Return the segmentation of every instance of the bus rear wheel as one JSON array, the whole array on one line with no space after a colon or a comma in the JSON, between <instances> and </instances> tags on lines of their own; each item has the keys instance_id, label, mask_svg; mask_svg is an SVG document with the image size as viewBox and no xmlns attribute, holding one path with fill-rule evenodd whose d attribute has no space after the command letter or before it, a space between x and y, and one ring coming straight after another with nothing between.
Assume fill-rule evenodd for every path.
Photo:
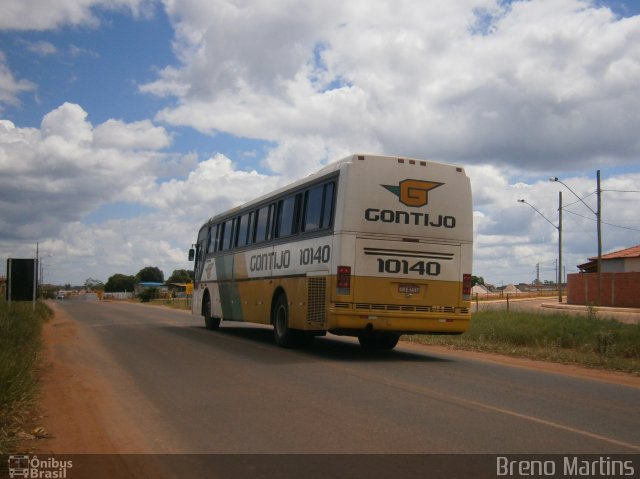
<instances>
[{"instance_id":1,"label":"bus rear wheel","mask_svg":"<svg viewBox=\"0 0 640 479\"><path fill-rule=\"evenodd\" d=\"M274 329L274 337L276 344L282 347L292 347L294 342L293 337L294 336L293 332L289 327L289 319L288 304L286 296L284 294L280 294L275 301L272 314L272 321Z\"/></svg>"},{"instance_id":2,"label":"bus rear wheel","mask_svg":"<svg viewBox=\"0 0 640 479\"><path fill-rule=\"evenodd\" d=\"M280 294L275 301L272 313L272 321L274 329L274 338L277 345L285 348L300 347L308 346L313 341L314 337L303 331L296 330L289 328L289 314L287 298L285 294Z\"/></svg>"},{"instance_id":3,"label":"bus rear wheel","mask_svg":"<svg viewBox=\"0 0 640 479\"><path fill-rule=\"evenodd\" d=\"M221 320L220 318L212 317L211 314L211 301L208 292L203 299L203 314L205 323L205 327L210 330L215 330L219 328Z\"/></svg>"},{"instance_id":4,"label":"bus rear wheel","mask_svg":"<svg viewBox=\"0 0 640 479\"><path fill-rule=\"evenodd\" d=\"M357 337L362 348L366 350L392 350L398 343L400 335L392 333L369 333Z\"/></svg>"}]
</instances>

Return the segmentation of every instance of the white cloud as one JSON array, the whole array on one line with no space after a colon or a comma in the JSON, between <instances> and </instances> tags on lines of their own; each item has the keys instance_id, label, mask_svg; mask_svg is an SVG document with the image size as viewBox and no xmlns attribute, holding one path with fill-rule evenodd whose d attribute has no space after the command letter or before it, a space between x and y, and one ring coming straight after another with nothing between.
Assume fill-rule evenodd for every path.
<instances>
[{"instance_id":1,"label":"white cloud","mask_svg":"<svg viewBox=\"0 0 640 479\"><path fill-rule=\"evenodd\" d=\"M165 68L156 81L143 86L141 91L178 98L178 105L159 112L158 119L172 124L192 126L204 132L223 131L236 135L273 141L279 150L266 161L275 172L288 172L293 161L309 164L298 169L302 172L322 161L326 148L357 149L359 145L374 146L384 152L468 163L503 163L538 172L562 162L566 169L600 165L605 161L629 165L640 153L640 100L635 87L640 81L640 17L616 19L611 11L586 0L533 1L504 3L488 0L470 0L458 2L306 2L301 10L299 2L238 2L227 0L200 2L185 0L165 3L176 30L175 48L183 65ZM283 146L308 143L332 146L306 148L315 152L315 157L284 158L288 151L297 152L299 148Z\"/></svg>"},{"instance_id":2,"label":"white cloud","mask_svg":"<svg viewBox=\"0 0 640 479\"><path fill-rule=\"evenodd\" d=\"M186 180L172 179L160 184L154 194L140 200L152 206L168 211L180 212L203 221L216 214L260 196L276 188L282 180L278 177L263 175L255 171L244 171L236 170L231 160L220 154L199 163L196 169L190 172Z\"/></svg>"},{"instance_id":3,"label":"white cloud","mask_svg":"<svg viewBox=\"0 0 640 479\"><path fill-rule=\"evenodd\" d=\"M35 85L31 82L27 80L17 80L9 68L6 63L6 55L0 50L0 112L2 112L2 104L16 105L20 105L19 94L30 91L35 90Z\"/></svg>"},{"instance_id":4,"label":"white cloud","mask_svg":"<svg viewBox=\"0 0 640 479\"><path fill-rule=\"evenodd\" d=\"M52 43L44 41L39 41L37 42L28 43L26 44L28 51L29 51L39 56L46 56L55 54L58 50Z\"/></svg>"},{"instance_id":5,"label":"white cloud","mask_svg":"<svg viewBox=\"0 0 640 479\"><path fill-rule=\"evenodd\" d=\"M352 152L396 154L463 164L473 182L475 215L474 272L497 284L532 279L538 262L549 280L557 251L557 230L517 198L524 198L555 223L559 185L546 181L547 176L558 175L592 206L596 180L585 172L607 167L605 190L638 190L639 174L615 174L616 168L635 164L640 153L640 95L640 17L620 18L589 0L521 1L473 0L420 2L415 0L302 2L291 0L163 0L174 30L174 49L178 62L160 71L156 79L140 88L143 92L168 98L173 106L158 112L154 119L128 123L115 118L93 126L83 107L68 102L45 115L39 128L22 128L0 119L0 256L25 254L37 240L49 257L50 279L78 283L90 276L104 279L117 272L131 274L148 265L159 265L168 276L172 269L188 267L183 256L204 220L216 213L260 195ZM32 0L10 0L3 4L0 29L35 30L99 24L100 10L118 8L142 16L154 7L147 0ZM261 160L269 175L235 165L232 158L214 153L201 162L198 154L168 154L172 125L186 125L211 134L222 131L237 137L270 141L271 148ZM603 226L606 251L639 243L636 193L603 192L603 221L632 229ZM594 215L579 202L567 207L564 217L565 263L569 271L595 253ZM36 88L31 82L15 78L0 51L0 104L19 105L19 96ZM82 45L71 47L70 53L97 56ZM113 209L129 204L139 215ZM40 44L39 53L52 53L53 45ZM564 205L577 200L565 189Z\"/></svg>"},{"instance_id":6,"label":"white cloud","mask_svg":"<svg viewBox=\"0 0 640 479\"><path fill-rule=\"evenodd\" d=\"M521 181L509 185L510 173L488 165L467 168L472 183L475 213L474 218L475 241L474 246L474 273L496 284L535 279L536 263L544 266L542 279L554 280L558 246L558 192L562 191L563 219L563 263L567 272L576 272L576 266L597 254L596 216L589 208L596 210L596 175L562 178L575 194L561 184L549 181L545 178L531 182ZM640 243L640 223L635 206L640 198L639 188L640 173L610 175L602 180L603 246L605 252L624 248ZM517 199L524 199L538 211L525 204L517 203ZM577 198L582 198L588 207Z\"/></svg>"},{"instance_id":7,"label":"white cloud","mask_svg":"<svg viewBox=\"0 0 640 479\"><path fill-rule=\"evenodd\" d=\"M81 218L101 203L125 199L141 190L153 188L155 178L149 168L161 158L150 150L132 150L130 144L120 149L108 148L93 143L95 130L86 118L87 114L79 105L66 103L44 116L40 129L15 127L14 123L4 120L0 123L0 215L4 238L36 238L56 234L65 223ZM155 138L158 134L150 123L145 125ZM140 129L140 124L134 124L130 127L136 132ZM125 132L128 125L120 124L120 129Z\"/></svg>"},{"instance_id":8,"label":"white cloud","mask_svg":"<svg viewBox=\"0 0 640 479\"><path fill-rule=\"evenodd\" d=\"M201 224L211 216L274 189L282 182L282 178L237 169L230 159L219 154L199 163L194 155L179 157L158 151L170 145L170 138L164 128L154 126L150 121L127 123L117 120L109 120L94 127L87 119L87 112L77 104L65 103L44 116L40 128L19 128L6 119L0 121L0 257L27 255L38 241L41 251L51 256L47 260L50 280L81 283L89 276L105 279L116 272L135 273L146 264L158 265L169 275L173 269L187 268L185 255ZM92 224L82 223L91 212L106 208L112 214ZM111 211L109 204L145 211L132 217L127 210ZM187 174L181 180L176 173Z\"/></svg>"},{"instance_id":9,"label":"white cloud","mask_svg":"<svg viewBox=\"0 0 640 479\"><path fill-rule=\"evenodd\" d=\"M27 30L40 30L53 29L65 25L85 25L94 26L98 24L99 20L94 10L98 9L119 10L127 10L136 16L147 15L152 4L152 0L19 0L3 0L2 7L2 14L0 18L0 29Z\"/></svg>"},{"instance_id":10,"label":"white cloud","mask_svg":"<svg viewBox=\"0 0 640 479\"><path fill-rule=\"evenodd\" d=\"M32 255L36 241L40 241L40 251L46 255L46 278L51 281L81 283L89 276L105 280L114 273L134 274L145 265L159 266L168 276L174 269L189 268L185 255L203 221L215 214L271 191L283 184L286 176L239 170L232 160L219 154L198 163L193 155L177 158L153 149L165 145L169 138L155 139L161 131L148 121L129 124L113 120L94 127L87 120L87 114L79 105L65 104L46 115L40 128L18 128L7 120L0 121L0 229L0 256ZM539 262L542 279L553 279L557 247L557 231L527 206L516 201L523 197L555 224L557 220L557 194L562 185L541 179L514 181L514 171L491 165L467 167L474 193L475 225L474 273L496 284L533 279ZM627 230L604 225L605 251L638 243L637 194L621 191L637 191L640 174L607 175L603 182L603 209L605 222L635 229ZM563 204L566 208L564 218L565 264L569 272L595 253L595 223L592 213L565 189ZM562 178L586 202L594 208L595 177L590 175ZM307 154L314 158L336 158L337 151L321 151L321 143L308 142L290 146L299 150L287 152L288 144L283 143L283 158ZM86 225L84 218L96 208L126 203L143 212L132 217L125 210ZM143 149L134 141L123 141L119 144L105 142L115 130L127 138L127 132L138 132L149 149ZM169 168L189 172L183 176L163 177ZM96 137L101 128L105 137L97 142Z\"/></svg>"},{"instance_id":11,"label":"white cloud","mask_svg":"<svg viewBox=\"0 0 640 479\"><path fill-rule=\"evenodd\" d=\"M94 132L93 137L94 144L99 148L136 149L160 150L170 145L170 138L166 131L163 127L154 126L152 122L147 120L130 123L124 123L123 121L110 119L97 127Z\"/></svg>"}]
</instances>

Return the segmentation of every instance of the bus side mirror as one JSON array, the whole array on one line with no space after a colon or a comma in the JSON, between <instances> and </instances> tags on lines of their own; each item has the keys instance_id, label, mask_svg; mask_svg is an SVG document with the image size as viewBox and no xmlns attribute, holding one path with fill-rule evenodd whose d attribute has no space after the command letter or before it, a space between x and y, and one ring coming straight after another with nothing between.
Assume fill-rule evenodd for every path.
<instances>
[{"instance_id":1,"label":"bus side mirror","mask_svg":"<svg viewBox=\"0 0 640 479\"><path fill-rule=\"evenodd\" d=\"M188 258L189 261L193 261L195 257L195 250L196 249L193 248L189 249Z\"/></svg>"}]
</instances>

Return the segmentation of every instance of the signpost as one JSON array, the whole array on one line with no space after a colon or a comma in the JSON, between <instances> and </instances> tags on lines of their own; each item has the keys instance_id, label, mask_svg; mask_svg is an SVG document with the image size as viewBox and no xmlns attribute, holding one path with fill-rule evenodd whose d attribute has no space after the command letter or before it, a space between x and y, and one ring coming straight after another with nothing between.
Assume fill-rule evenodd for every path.
<instances>
[{"instance_id":1,"label":"signpost","mask_svg":"<svg viewBox=\"0 0 640 479\"><path fill-rule=\"evenodd\" d=\"M35 306L38 278L38 261L35 259L25 259L9 258L7 261L7 279L6 298L9 303L12 301L32 301Z\"/></svg>"}]
</instances>

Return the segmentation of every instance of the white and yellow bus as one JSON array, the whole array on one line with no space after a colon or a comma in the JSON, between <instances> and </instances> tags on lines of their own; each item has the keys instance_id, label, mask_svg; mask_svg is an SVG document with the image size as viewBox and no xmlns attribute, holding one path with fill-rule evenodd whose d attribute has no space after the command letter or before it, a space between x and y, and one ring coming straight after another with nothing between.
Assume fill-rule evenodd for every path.
<instances>
[{"instance_id":1,"label":"white and yellow bus","mask_svg":"<svg viewBox=\"0 0 640 479\"><path fill-rule=\"evenodd\" d=\"M273 325L276 344L283 346L303 345L315 337L329 333L358 337L362 347L370 349L393 349L401 334L459 334L467 329L470 319L470 303L473 225L470 181L463 168L424 160L370 155L353 155L331 164L300 181L212 218L202 226L189 257L196 260L192 312L203 317L208 328L217 329L222 321L245 321Z\"/></svg>"}]
</instances>

